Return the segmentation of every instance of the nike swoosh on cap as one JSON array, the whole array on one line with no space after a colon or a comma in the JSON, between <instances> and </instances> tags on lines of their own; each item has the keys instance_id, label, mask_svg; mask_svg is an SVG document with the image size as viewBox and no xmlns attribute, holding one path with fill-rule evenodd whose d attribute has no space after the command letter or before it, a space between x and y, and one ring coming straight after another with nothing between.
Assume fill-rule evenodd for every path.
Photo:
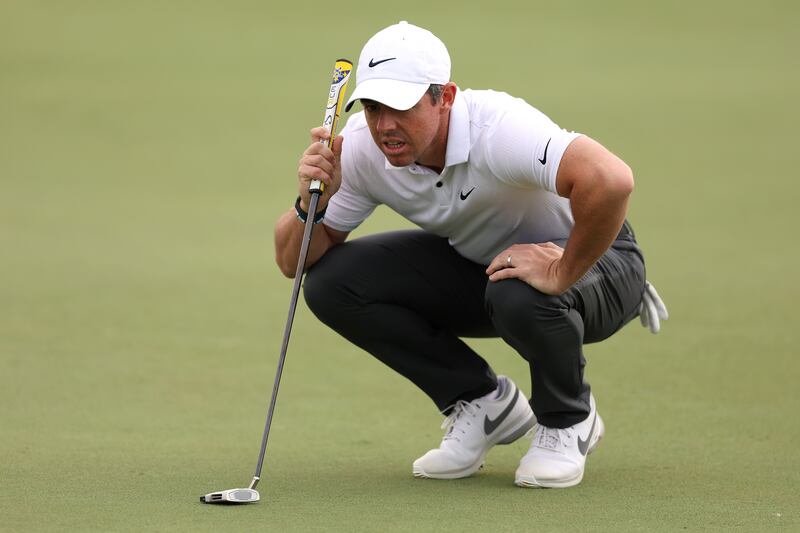
<instances>
[{"instance_id":1,"label":"nike swoosh on cap","mask_svg":"<svg viewBox=\"0 0 800 533\"><path fill-rule=\"evenodd\" d=\"M487 414L485 417L484 422L484 431L486 435L490 434L497 429L497 428L507 417L513 409L519 395L519 389L517 388L513 397L504 410L492 421Z\"/></svg>"},{"instance_id":2,"label":"nike swoosh on cap","mask_svg":"<svg viewBox=\"0 0 800 533\"><path fill-rule=\"evenodd\" d=\"M374 67L382 63L393 60L398 59L395 57L391 57L393 58L388 58L376 61L373 57L368 63L369 67Z\"/></svg>"},{"instance_id":3,"label":"nike swoosh on cap","mask_svg":"<svg viewBox=\"0 0 800 533\"><path fill-rule=\"evenodd\" d=\"M578 447L581 455L585 456L587 453L589 441L590 441L593 433L597 417L597 413L595 410L595 414L592 423L592 425L588 433L586 441L579 437L578 440Z\"/></svg>"}]
</instances>

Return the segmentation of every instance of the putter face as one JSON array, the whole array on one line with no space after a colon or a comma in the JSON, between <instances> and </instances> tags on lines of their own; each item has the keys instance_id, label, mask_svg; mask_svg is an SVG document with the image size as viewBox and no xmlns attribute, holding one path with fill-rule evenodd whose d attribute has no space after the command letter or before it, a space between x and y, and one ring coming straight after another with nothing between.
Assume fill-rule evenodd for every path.
<instances>
[{"instance_id":1,"label":"putter face","mask_svg":"<svg viewBox=\"0 0 800 533\"><path fill-rule=\"evenodd\" d=\"M252 503L260 500L260 496L257 490L246 488L236 488L218 492L213 492L200 497L200 501L204 503Z\"/></svg>"}]
</instances>

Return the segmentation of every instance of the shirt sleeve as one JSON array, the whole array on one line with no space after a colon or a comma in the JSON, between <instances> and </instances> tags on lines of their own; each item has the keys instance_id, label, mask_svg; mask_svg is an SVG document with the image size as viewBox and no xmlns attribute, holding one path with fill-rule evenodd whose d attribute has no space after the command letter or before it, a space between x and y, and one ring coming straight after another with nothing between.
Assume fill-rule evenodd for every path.
<instances>
[{"instance_id":1,"label":"shirt sleeve","mask_svg":"<svg viewBox=\"0 0 800 533\"><path fill-rule=\"evenodd\" d=\"M324 223L333 229L341 231L349 232L357 228L374 210L378 204L365 190L360 174L355 163L355 153L354 144L358 144L357 133L348 132L346 127L342 134L345 138L341 157L342 175L342 182L340 188L331 198L327 206Z\"/></svg>"},{"instance_id":2,"label":"shirt sleeve","mask_svg":"<svg viewBox=\"0 0 800 533\"><path fill-rule=\"evenodd\" d=\"M561 159L569 144L581 134L562 129L545 115L522 100L516 98L514 102L495 124L491 125L487 131L486 156L491 171L500 180L513 185L525 187L535 186L557 194L556 179Z\"/></svg>"}]
</instances>

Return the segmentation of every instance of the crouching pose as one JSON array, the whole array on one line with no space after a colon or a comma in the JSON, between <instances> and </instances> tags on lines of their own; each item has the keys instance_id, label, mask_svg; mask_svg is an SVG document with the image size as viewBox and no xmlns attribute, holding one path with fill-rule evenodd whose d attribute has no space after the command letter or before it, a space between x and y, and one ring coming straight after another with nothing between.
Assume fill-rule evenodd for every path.
<instances>
[{"instance_id":1,"label":"crouching pose","mask_svg":"<svg viewBox=\"0 0 800 533\"><path fill-rule=\"evenodd\" d=\"M530 448L517 467L515 483L527 487L570 487L582 481L586 457L603 437L604 426L588 383L584 379L584 344L605 340L639 314L654 332L667 312L654 290L646 283L643 257L625 213L634 184L631 168L600 144L586 136L564 130L524 101L500 92L461 89L450 80L450 57L444 44L430 32L402 21L377 33L362 48L356 76L357 85L346 107L358 101L364 110L352 115L331 149L319 142L330 135L322 128L315 128L299 166L299 199L276 224L277 261L284 275L293 276L309 203L309 182L317 178L326 184L310 246L304 292L309 307L322 322L417 385L447 417L442 443L413 462L413 475L425 478L460 478L477 472L493 445L511 443L535 427ZM499 337L529 362L532 393L529 401L509 378L496 375L485 359L460 340L464 337ZM419 226L419 230L384 233L347 241L347 236L382 203Z\"/></svg>"}]
</instances>

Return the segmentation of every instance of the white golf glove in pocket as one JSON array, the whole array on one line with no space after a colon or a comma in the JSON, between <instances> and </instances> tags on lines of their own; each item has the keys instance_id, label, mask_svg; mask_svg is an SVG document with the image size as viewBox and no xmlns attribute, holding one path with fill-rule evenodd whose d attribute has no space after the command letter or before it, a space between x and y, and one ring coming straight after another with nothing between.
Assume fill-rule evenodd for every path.
<instances>
[{"instance_id":1,"label":"white golf glove in pocket","mask_svg":"<svg viewBox=\"0 0 800 533\"><path fill-rule=\"evenodd\" d=\"M640 306L640 320L642 325L650 330L651 333L656 334L660 331L660 321L668 319L668 310L654 287L650 282L645 281L645 289Z\"/></svg>"}]
</instances>

